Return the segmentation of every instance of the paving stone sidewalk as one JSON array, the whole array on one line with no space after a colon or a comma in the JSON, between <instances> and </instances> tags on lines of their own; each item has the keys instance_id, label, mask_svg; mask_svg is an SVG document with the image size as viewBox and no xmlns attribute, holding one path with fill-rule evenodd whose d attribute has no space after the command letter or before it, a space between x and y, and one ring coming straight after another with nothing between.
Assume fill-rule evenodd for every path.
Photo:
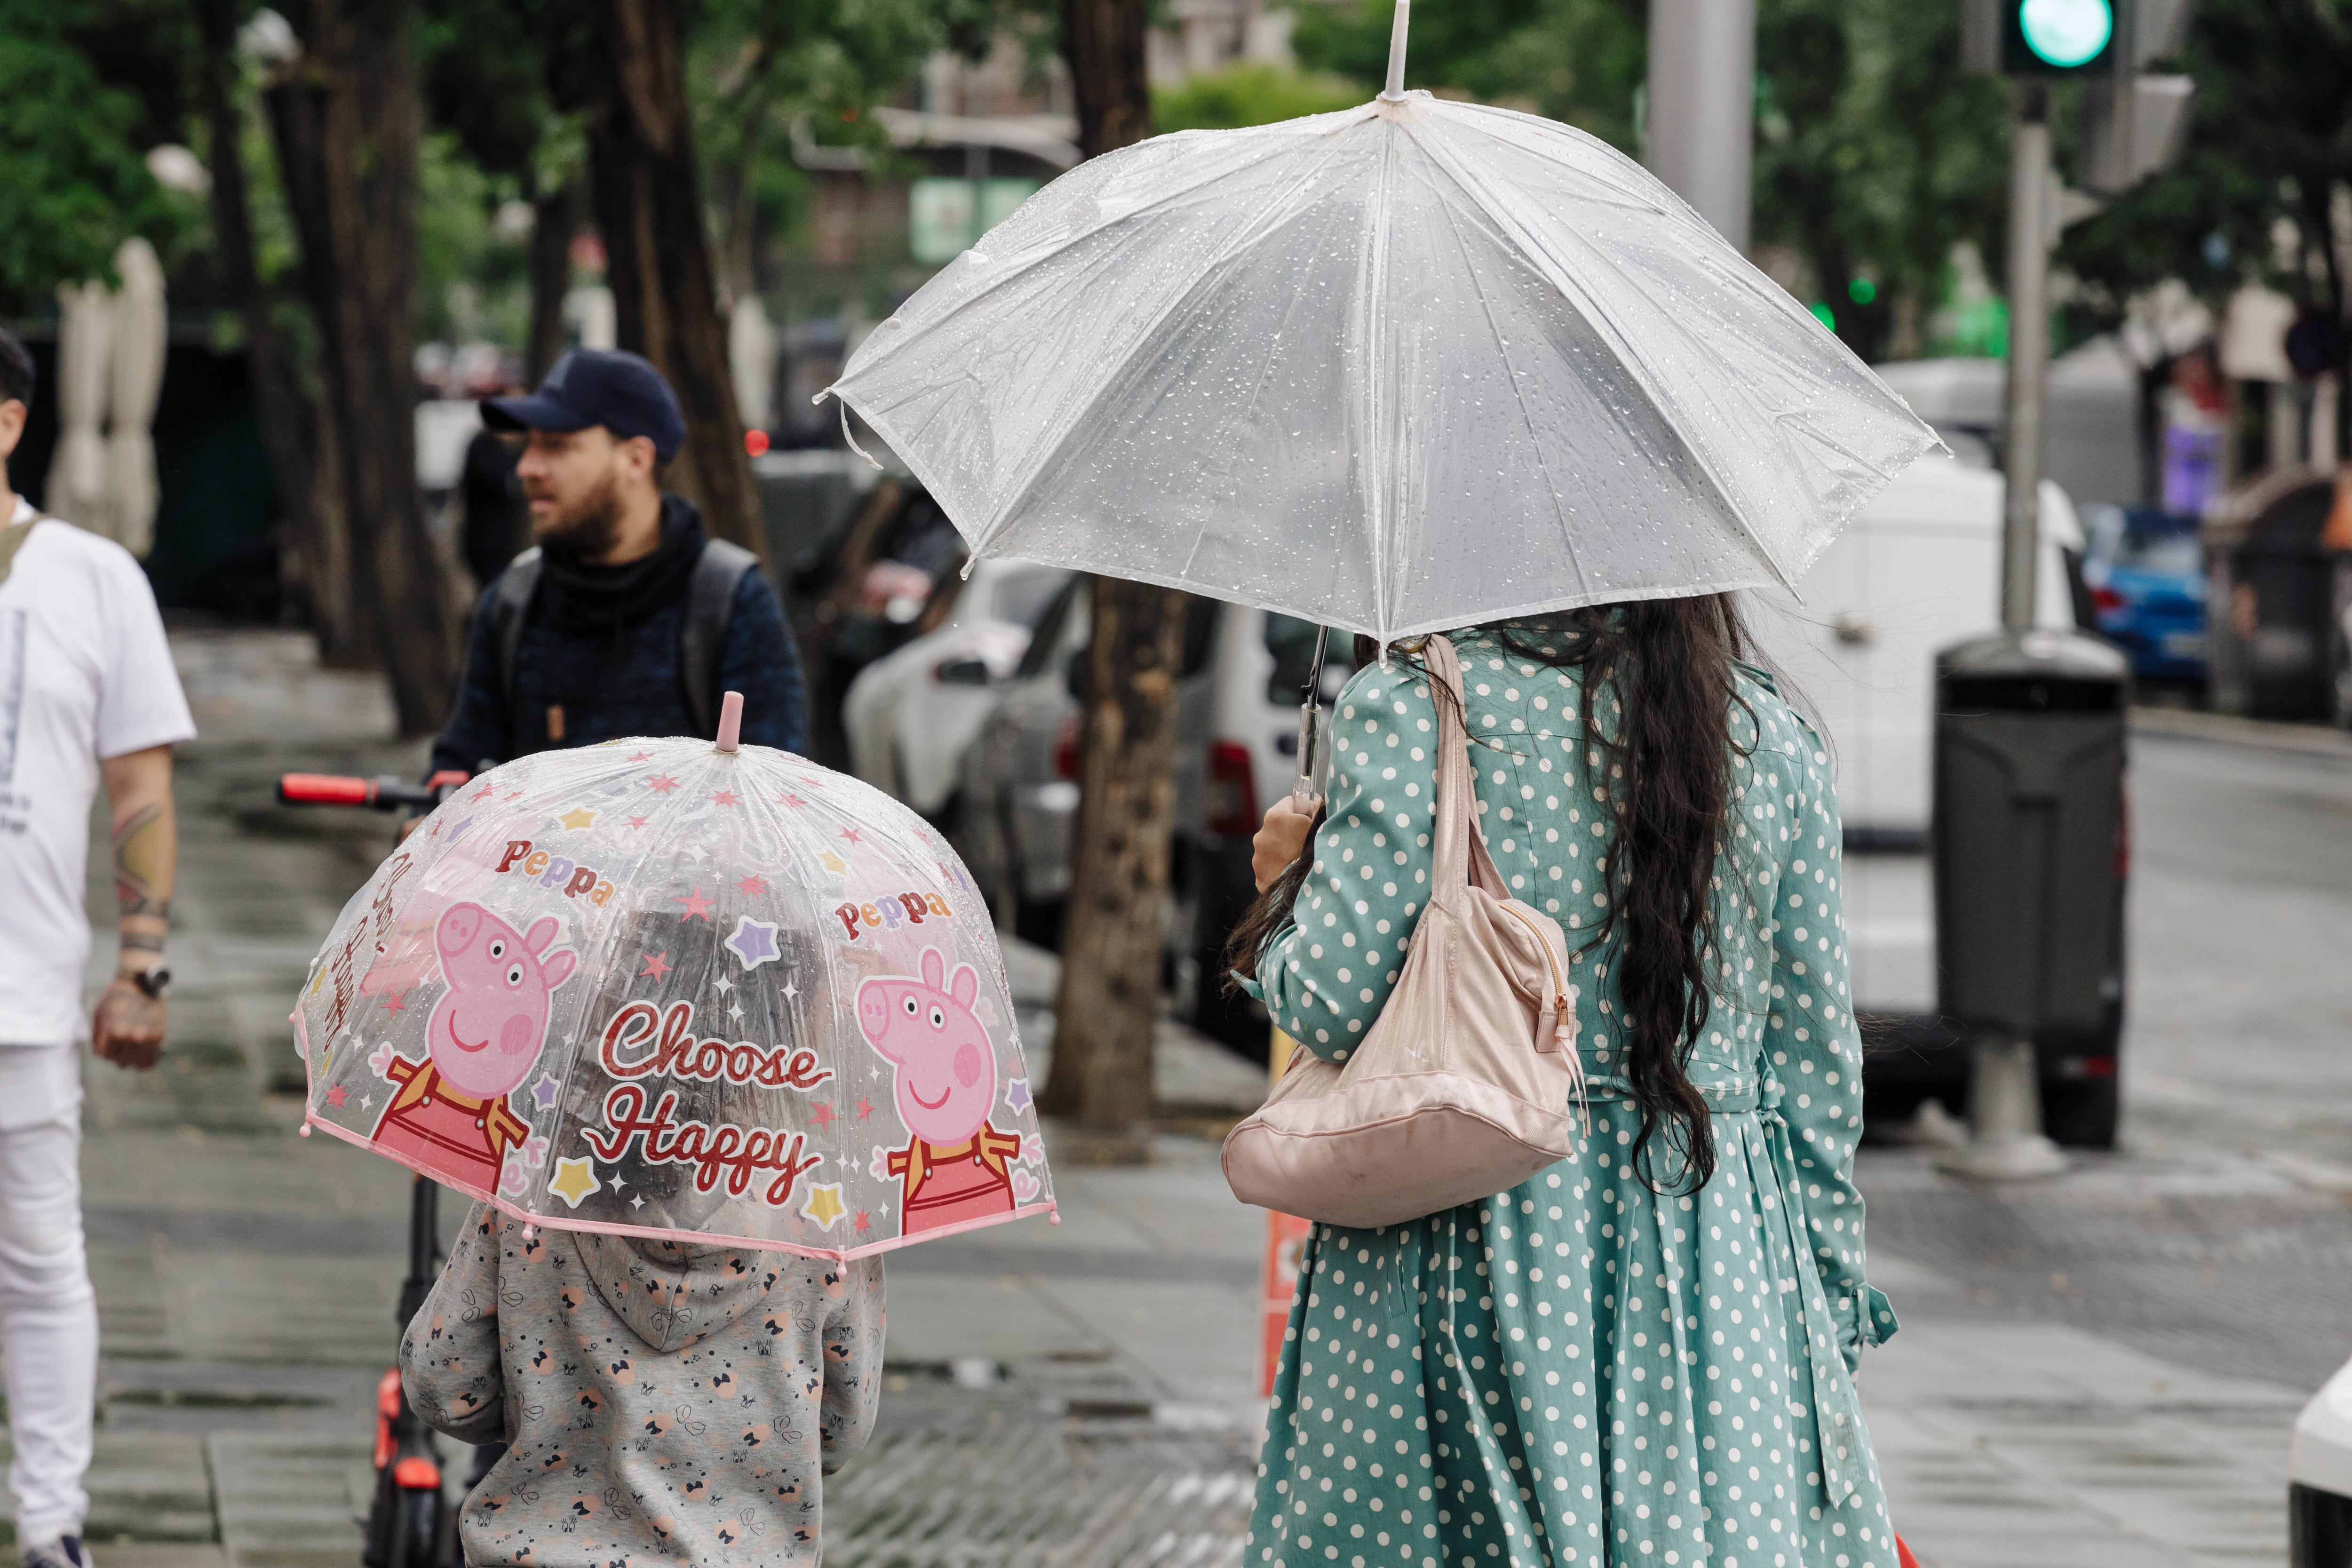
<instances>
[{"instance_id":1,"label":"paving stone sidewalk","mask_svg":"<svg viewBox=\"0 0 2352 1568\"><path fill-rule=\"evenodd\" d=\"M93 1534L107 1565L355 1565L373 1383L392 1353L407 1199L403 1172L331 1140L298 1138L299 1075L284 1017L314 945L391 840L385 819L276 808L268 784L282 768L414 773L420 750L389 743L390 712L375 682L316 670L300 638L266 634L178 635L173 641L205 734L181 758L184 871L175 915L173 1048L152 1077L87 1064L86 1197L104 1334ZM1056 1163L1064 1223L1024 1222L895 1254L884 1422L870 1451L827 1488L828 1562L864 1565L1230 1565L1241 1563L1261 1408L1255 1400L1261 1216L1232 1202L1208 1138L1167 1134L1151 1166L1115 1171ZM1866 1365L1862 1385L1901 1526L1930 1568L2127 1568L2283 1562L2284 1448L2302 1366L2226 1353L2232 1299L2209 1292L2203 1317L2093 1310L2046 1287L2053 1255L2089 1250L2065 1216L2107 1214L2149 1183L2233 1194L2235 1232L2352 1238L2352 1214L2243 1159L2188 1165L2122 1159L1998 1201L1946 1181L1916 1152L1867 1151L1864 1180L1885 1223L1874 1269L1905 1313L1904 1334ZM1171 1026L1159 1053L1163 1099L1241 1111L1259 1091L1258 1069ZM2089 1292L2198 1294L2211 1259L2175 1245L2155 1263L2117 1253L2070 1266ZM1034 1071L1050 1054L1054 959L1016 944L1007 957ZM2166 1235L2161 1215L2124 1222L2152 1247ZM92 910L110 907L101 863L93 866Z\"/></svg>"}]
</instances>

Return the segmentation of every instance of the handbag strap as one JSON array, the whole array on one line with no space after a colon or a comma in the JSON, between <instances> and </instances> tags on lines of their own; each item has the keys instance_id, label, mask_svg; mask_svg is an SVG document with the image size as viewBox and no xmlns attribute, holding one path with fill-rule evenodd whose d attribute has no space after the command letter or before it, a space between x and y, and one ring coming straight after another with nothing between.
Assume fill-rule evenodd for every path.
<instances>
[{"instance_id":1,"label":"handbag strap","mask_svg":"<svg viewBox=\"0 0 2352 1568\"><path fill-rule=\"evenodd\" d=\"M1490 855L1476 816L1469 735L1465 725L1465 691L1458 658L1448 638L1432 634L1422 651L1433 688L1442 684L1444 691L1433 690L1433 705L1438 711L1436 790L1432 902L1455 903L1462 889L1474 884L1498 899L1509 896Z\"/></svg>"}]
</instances>

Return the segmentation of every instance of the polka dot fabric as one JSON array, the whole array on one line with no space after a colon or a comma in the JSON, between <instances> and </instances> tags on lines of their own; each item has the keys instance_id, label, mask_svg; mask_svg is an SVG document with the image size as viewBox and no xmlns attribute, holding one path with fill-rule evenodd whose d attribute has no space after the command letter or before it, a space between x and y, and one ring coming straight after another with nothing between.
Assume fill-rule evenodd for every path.
<instances>
[{"instance_id":1,"label":"polka dot fabric","mask_svg":"<svg viewBox=\"0 0 2352 1568\"><path fill-rule=\"evenodd\" d=\"M1712 1107L1717 1173L1696 1194L1654 1193L1628 1162L1641 1117L1625 1094L1609 948L1576 958L1591 1132L1585 1153L1486 1201L1369 1232L1318 1226L1305 1250L1262 1456L1248 1560L1251 1563L1767 1568L1896 1568L1895 1548L1851 1377L1864 1349L1895 1331L1894 1313L1864 1279L1863 1204L1850 1179L1862 1089L1839 897L1842 834L1825 748L1759 671L1741 670L1734 710L1733 824L1717 866L1713 1006L1690 1071ZM1436 723L1427 680L1415 663L1397 657L1360 672L1339 700L1328 812L1295 918L1261 957L1262 994L1279 1025L1318 1054L1341 1061L1385 1002L1429 886ZM1507 885L1559 920L1574 950L1604 913L1613 761L1580 729L1581 672L1512 657L1495 627L1453 635L1463 658L1481 826ZM1538 647L1559 634L1534 621L1513 629ZM1595 713L1604 731L1615 717L1605 693Z\"/></svg>"}]
</instances>

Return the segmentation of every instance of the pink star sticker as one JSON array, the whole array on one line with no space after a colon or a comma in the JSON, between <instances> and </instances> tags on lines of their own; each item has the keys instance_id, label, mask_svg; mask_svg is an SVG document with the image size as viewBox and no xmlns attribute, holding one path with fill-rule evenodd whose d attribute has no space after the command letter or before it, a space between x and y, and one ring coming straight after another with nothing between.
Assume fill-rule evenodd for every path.
<instances>
[{"instance_id":1,"label":"pink star sticker","mask_svg":"<svg viewBox=\"0 0 2352 1568\"><path fill-rule=\"evenodd\" d=\"M677 786L677 781L672 776L664 774L648 777L647 786L665 796Z\"/></svg>"},{"instance_id":2,"label":"pink star sticker","mask_svg":"<svg viewBox=\"0 0 2352 1568\"><path fill-rule=\"evenodd\" d=\"M739 798L731 791L723 790L713 793L710 797L711 804L724 805L734 805L740 804Z\"/></svg>"},{"instance_id":3,"label":"pink star sticker","mask_svg":"<svg viewBox=\"0 0 2352 1568\"><path fill-rule=\"evenodd\" d=\"M404 1010L404 992L385 992L385 1006L386 1012L398 1013Z\"/></svg>"},{"instance_id":4,"label":"pink star sticker","mask_svg":"<svg viewBox=\"0 0 2352 1568\"><path fill-rule=\"evenodd\" d=\"M740 892L748 897L757 897L769 892L768 883L755 874L747 875L736 884Z\"/></svg>"},{"instance_id":5,"label":"pink star sticker","mask_svg":"<svg viewBox=\"0 0 2352 1568\"><path fill-rule=\"evenodd\" d=\"M672 901L678 902L686 908L683 919L701 918L709 923L710 918L706 911L716 902L700 895L698 884L690 895L684 898L674 898Z\"/></svg>"},{"instance_id":6,"label":"pink star sticker","mask_svg":"<svg viewBox=\"0 0 2352 1568\"><path fill-rule=\"evenodd\" d=\"M845 827L841 831L840 836L852 844L862 842L859 833L854 828Z\"/></svg>"},{"instance_id":7,"label":"pink star sticker","mask_svg":"<svg viewBox=\"0 0 2352 1568\"><path fill-rule=\"evenodd\" d=\"M632 755L628 760L633 763L652 759L652 753L641 752Z\"/></svg>"},{"instance_id":8,"label":"pink star sticker","mask_svg":"<svg viewBox=\"0 0 2352 1568\"><path fill-rule=\"evenodd\" d=\"M332 1087L328 1090L326 1098L330 1106L340 1109L343 1107L348 1096L347 1089L340 1084Z\"/></svg>"},{"instance_id":9,"label":"pink star sticker","mask_svg":"<svg viewBox=\"0 0 2352 1568\"><path fill-rule=\"evenodd\" d=\"M795 809L803 808L807 803L799 796L786 790L776 796L778 804Z\"/></svg>"},{"instance_id":10,"label":"pink star sticker","mask_svg":"<svg viewBox=\"0 0 2352 1568\"><path fill-rule=\"evenodd\" d=\"M667 951L646 957L645 965L640 972L640 976L648 976L659 980L672 968L667 962Z\"/></svg>"},{"instance_id":11,"label":"pink star sticker","mask_svg":"<svg viewBox=\"0 0 2352 1568\"><path fill-rule=\"evenodd\" d=\"M856 1232L862 1235L871 1228L868 1211L856 1211L854 1223Z\"/></svg>"},{"instance_id":12,"label":"pink star sticker","mask_svg":"<svg viewBox=\"0 0 2352 1568\"><path fill-rule=\"evenodd\" d=\"M495 784L486 781L478 791L473 793L471 798L479 801L489 799L497 793Z\"/></svg>"},{"instance_id":13,"label":"pink star sticker","mask_svg":"<svg viewBox=\"0 0 2352 1568\"><path fill-rule=\"evenodd\" d=\"M640 829L647 826L648 818L642 816L631 816L625 819L625 825L632 829Z\"/></svg>"},{"instance_id":14,"label":"pink star sticker","mask_svg":"<svg viewBox=\"0 0 2352 1568\"><path fill-rule=\"evenodd\" d=\"M829 1102L815 1102L811 1109L811 1114L822 1128L829 1131L832 1121L837 1114Z\"/></svg>"},{"instance_id":15,"label":"pink star sticker","mask_svg":"<svg viewBox=\"0 0 2352 1568\"><path fill-rule=\"evenodd\" d=\"M862 1097L856 1105L858 1119L861 1122L869 1119L873 1109L868 1099Z\"/></svg>"}]
</instances>

